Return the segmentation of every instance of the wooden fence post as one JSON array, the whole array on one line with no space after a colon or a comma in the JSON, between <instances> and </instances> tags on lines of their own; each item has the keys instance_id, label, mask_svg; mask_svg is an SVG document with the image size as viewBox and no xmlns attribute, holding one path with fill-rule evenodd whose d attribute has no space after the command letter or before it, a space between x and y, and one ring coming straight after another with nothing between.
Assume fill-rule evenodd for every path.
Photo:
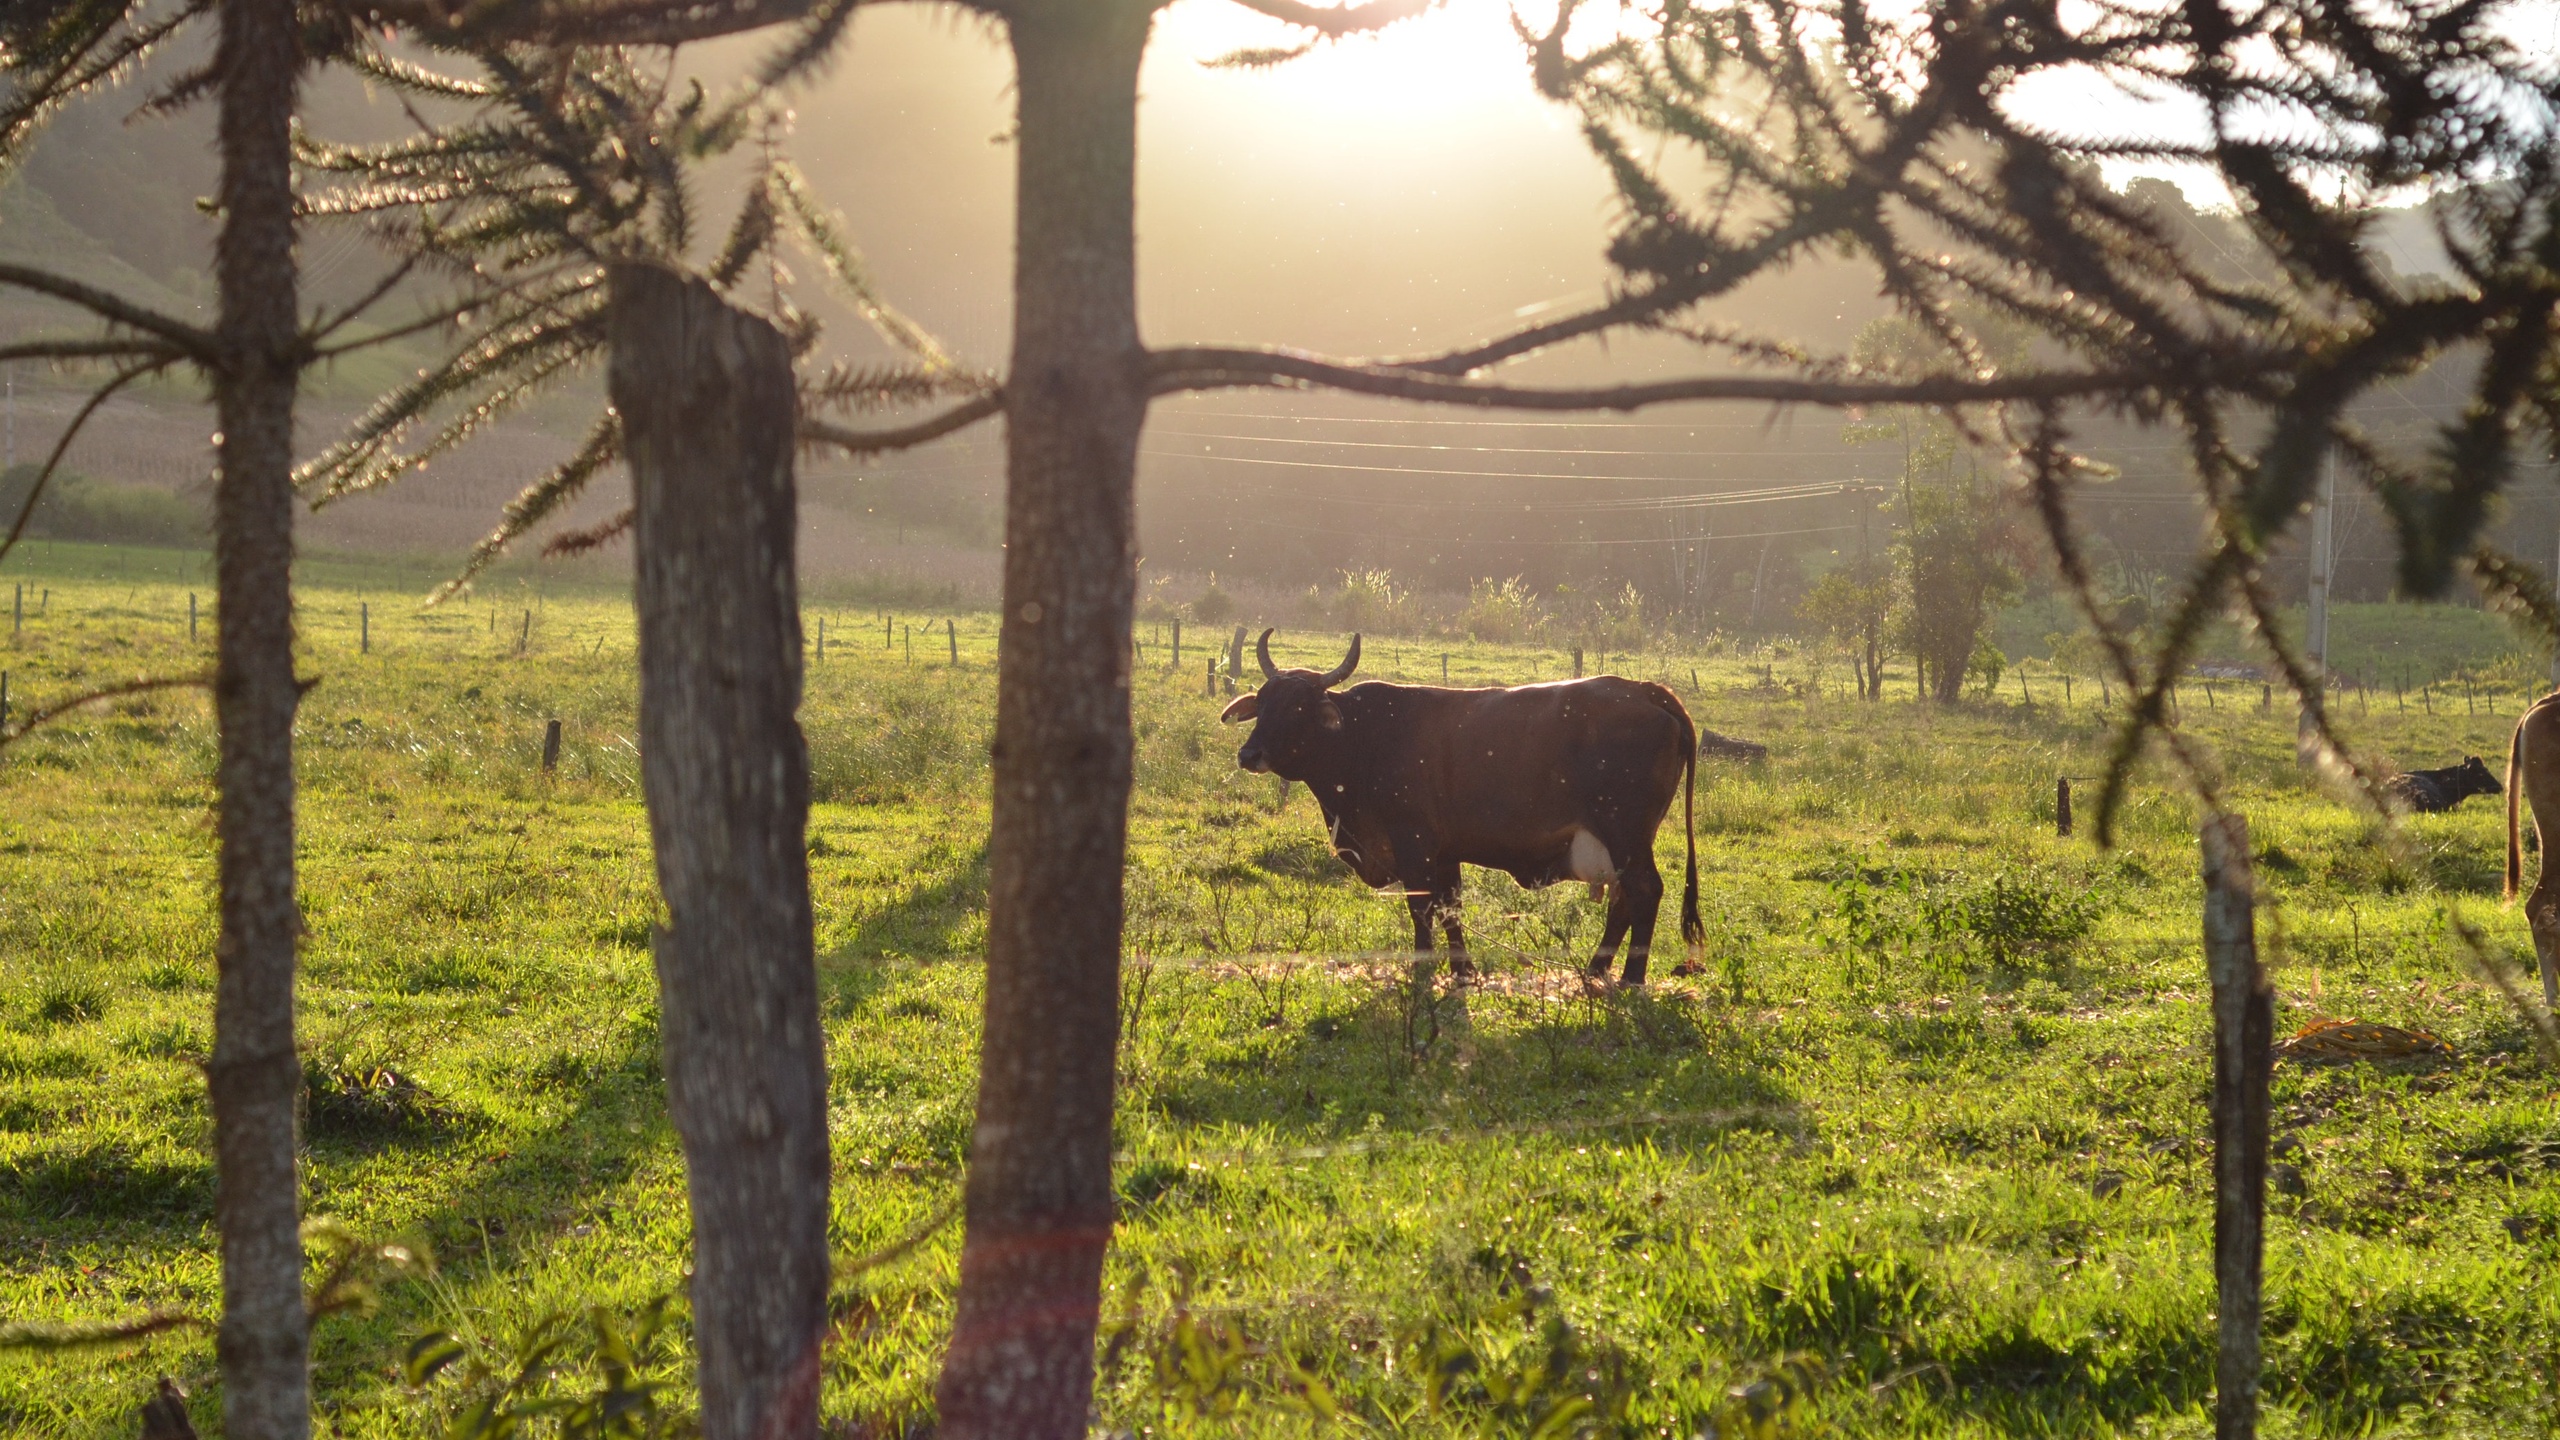
<instances>
[{"instance_id":1,"label":"wooden fence post","mask_svg":"<svg viewBox=\"0 0 2560 1440\"><path fill-rule=\"evenodd\" d=\"M562 737L562 723L557 717L547 721L541 749L541 770L547 774L553 772L556 768Z\"/></svg>"},{"instance_id":2,"label":"wooden fence post","mask_svg":"<svg viewBox=\"0 0 2560 1440\"><path fill-rule=\"evenodd\" d=\"M188 614L189 639L192 644L197 640L198 630L198 598L196 592L190 592L188 596Z\"/></svg>"},{"instance_id":3,"label":"wooden fence post","mask_svg":"<svg viewBox=\"0 0 2560 1440\"><path fill-rule=\"evenodd\" d=\"M1175 617L1171 622L1171 644L1168 670L1178 672L1181 667L1181 635L1182 625L1179 617Z\"/></svg>"},{"instance_id":4,"label":"wooden fence post","mask_svg":"<svg viewBox=\"0 0 2560 1440\"><path fill-rule=\"evenodd\" d=\"M815 652L815 660L823 664L825 658L826 640L826 618L822 615L817 618Z\"/></svg>"},{"instance_id":5,"label":"wooden fence post","mask_svg":"<svg viewBox=\"0 0 2560 1440\"><path fill-rule=\"evenodd\" d=\"M369 602L360 601L360 654L370 654L369 626Z\"/></svg>"},{"instance_id":6,"label":"wooden fence post","mask_svg":"<svg viewBox=\"0 0 2560 1440\"><path fill-rule=\"evenodd\" d=\"M946 616L946 636L948 644L950 666L956 669L959 664L959 654L956 636L956 619Z\"/></svg>"},{"instance_id":7,"label":"wooden fence post","mask_svg":"<svg viewBox=\"0 0 2560 1440\"><path fill-rule=\"evenodd\" d=\"M2212 987L2213 1055L2212 1123L2218 1334L2216 1440L2255 1440L2261 1363L2264 1194L2269 1142L2269 1088L2273 1021L2271 991L2255 945L2253 879L2246 820L2237 814L2208 817L2200 829L2204 891L2204 942Z\"/></svg>"},{"instance_id":8,"label":"wooden fence post","mask_svg":"<svg viewBox=\"0 0 2560 1440\"><path fill-rule=\"evenodd\" d=\"M517 652L520 655L529 653L530 625L533 611L528 607L524 611Z\"/></svg>"},{"instance_id":9,"label":"wooden fence post","mask_svg":"<svg viewBox=\"0 0 2560 1440\"><path fill-rule=\"evenodd\" d=\"M1582 647L1576 645L1572 650L1573 678L1579 679L1583 677L1584 665L1584 653Z\"/></svg>"},{"instance_id":10,"label":"wooden fence post","mask_svg":"<svg viewBox=\"0 0 2560 1440\"><path fill-rule=\"evenodd\" d=\"M2074 826L2070 782L2068 777L2056 777L2056 830L2059 838L2071 838Z\"/></svg>"}]
</instances>

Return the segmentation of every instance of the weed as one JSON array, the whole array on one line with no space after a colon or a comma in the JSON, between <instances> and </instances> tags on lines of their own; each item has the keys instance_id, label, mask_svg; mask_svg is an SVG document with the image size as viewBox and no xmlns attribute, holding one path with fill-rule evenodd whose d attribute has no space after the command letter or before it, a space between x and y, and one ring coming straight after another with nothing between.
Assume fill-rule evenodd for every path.
<instances>
[{"instance_id":1,"label":"weed","mask_svg":"<svg viewBox=\"0 0 2560 1440\"><path fill-rule=\"evenodd\" d=\"M106 991L95 983L83 981L58 981L46 986L39 994L34 1010L34 1019L39 1025L50 1026L86 1023L104 1019L109 1003Z\"/></svg>"},{"instance_id":2,"label":"weed","mask_svg":"<svg viewBox=\"0 0 2560 1440\"><path fill-rule=\"evenodd\" d=\"M316 1053L306 1056L304 1064L304 1133L316 1140L365 1141L404 1136L427 1136L452 1126L455 1118L444 1104L413 1077L392 1066L352 1059L343 1053Z\"/></svg>"}]
</instances>

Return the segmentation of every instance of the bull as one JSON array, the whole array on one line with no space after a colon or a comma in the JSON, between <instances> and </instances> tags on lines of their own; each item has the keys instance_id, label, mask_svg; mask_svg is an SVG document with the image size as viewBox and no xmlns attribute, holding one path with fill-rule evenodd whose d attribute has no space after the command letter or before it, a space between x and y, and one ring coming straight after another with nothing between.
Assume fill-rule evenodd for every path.
<instances>
[{"instance_id":1,"label":"bull","mask_svg":"<svg viewBox=\"0 0 2560 1440\"><path fill-rule=\"evenodd\" d=\"M1409 902L1416 952L1431 953L1435 923L1445 933L1455 974L1471 974L1458 908L1462 864L1500 870L1531 889L1575 879L1610 897L1605 930L1590 973L1604 977L1624 940L1623 985L1643 984L1665 887L1654 860L1654 837L1676 795L1683 801L1688 863L1680 930L1694 960L1703 942L1694 836L1694 773L1701 739L1679 698L1664 686L1611 676L1508 688L1469 689L1368 682L1337 691L1358 665L1361 641L1355 633L1343 662L1326 672L1274 667L1266 629L1255 646L1265 683L1226 706L1221 721L1254 723L1237 756L1242 769L1306 784L1318 803L1335 853L1371 887L1400 886ZM1723 741L1739 753L1760 747Z\"/></svg>"}]
</instances>

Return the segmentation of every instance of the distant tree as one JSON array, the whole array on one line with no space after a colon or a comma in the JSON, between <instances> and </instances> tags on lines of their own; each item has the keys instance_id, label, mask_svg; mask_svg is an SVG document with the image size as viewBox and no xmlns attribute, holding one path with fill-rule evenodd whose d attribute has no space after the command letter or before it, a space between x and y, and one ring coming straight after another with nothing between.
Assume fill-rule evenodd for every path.
<instances>
[{"instance_id":1,"label":"distant tree","mask_svg":"<svg viewBox=\"0 0 2560 1440\"><path fill-rule=\"evenodd\" d=\"M1914 656L1921 692L1942 704L1959 699L1993 614L2020 592L2021 515L1993 483L1974 473L1941 482L1911 485L1894 557L1908 603L1897 620L1901 647Z\"/></svg>"},{"instance_id":2,"label":"distant tree","mask_svg":"<svg viewBox=\"0 0 2560 1440\"><path fill-rule=\"evenodd\" d=\"M1860 699L1874 700L1882 697L1882 669L1889 623L1893 616L1895 591L1892 573L1882 565L1865 563L1840 566L1822 574L1799 603L1798 614L1820 634L1849 650Z\"/></svg>"}]
</instances>

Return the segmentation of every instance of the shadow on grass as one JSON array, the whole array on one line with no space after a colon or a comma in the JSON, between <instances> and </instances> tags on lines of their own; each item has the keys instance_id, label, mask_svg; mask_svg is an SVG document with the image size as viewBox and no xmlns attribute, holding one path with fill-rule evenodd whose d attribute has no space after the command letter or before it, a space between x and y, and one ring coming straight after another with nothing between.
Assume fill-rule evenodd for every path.
<instances>
[{"instance_id":1,"label":"shadow on grass","mask_svg":"<svg viewBox=\"0 0 2560 1440\"><path fill-rule=\"evenodd\" d=\"M1178 1123L1271 1129L1315 1144L1376 1130L1421 1136L1436 1132L1628 1129L1670 1149L1736 1125L1797 1133L1805 1123L1767 1045L1717 1007L1693 997L1646 991L1557 995L1376 983L1328 986L1293 1000L1274 982L1205 981L1178 973L1135 1008L1124 1044L1140 1101ZM1203 1005L1223 1005L1267 1037L1181 1068L1149 1066L1150 1025L1160 1034Z\"/></svg>"},{"instance_id":2,"label":"shadow on grass","mask_svg":"<svg viewBox=\"0 0 2560 1440\"><path fill-rule=\"evenodd\" d=\"M498 1279L542 1262L566 1236L631 1220L606 1200L636 1179L649 1157L672 1146L654 1017L635 1013L609 1043L588 1051L555 1053L510 1081L559 1101L541 1124L528 1126L476 1125L450 1147L383 1143L380 1136L349 1137L314 1145L310 1163L311 1214L328 1213L332 1192L377 1190L384 1177L361 1171L414 1166L423 1200L395 1232L398 1238L425 1241L448 1278ZM428 1326L447 1322L448 1287L387 1286L380 1311L359 1320L334 1322L315 1335L316 1379L325 1392L353 1399L406 1340Z\"/></svg>"},{"instance_id":3,"label":"shadow on grass","mask_svg":"<svg viewBox=\"0 0 2560 1440\"><path fill-rule=\"evenodd\" d=\"M983 838L960 853L955 847L952 866L900 894L895 900L864 915L846 939L822 957L822 975L860 969L833 962L893 957L942 958L958 955L986 912L989 871L988 848Z\"/></svg>"}]
</instances>

